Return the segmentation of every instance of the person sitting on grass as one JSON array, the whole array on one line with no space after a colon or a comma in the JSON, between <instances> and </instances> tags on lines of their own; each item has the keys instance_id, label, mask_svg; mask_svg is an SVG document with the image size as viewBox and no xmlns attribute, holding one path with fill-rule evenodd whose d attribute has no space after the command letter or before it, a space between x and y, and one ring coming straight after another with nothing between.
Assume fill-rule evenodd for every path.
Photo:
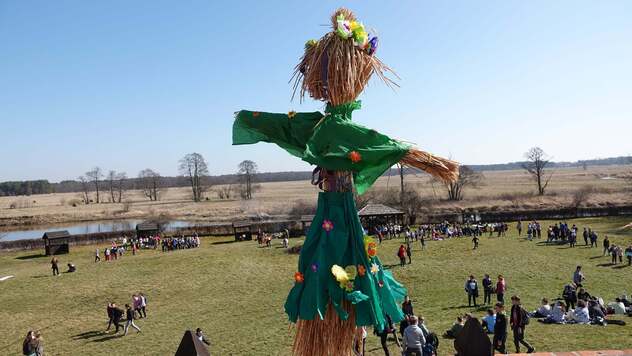
<instances>
[{"instance_id":1,"label":"person sitting on grass","mask_svg":"<svg viewBox=\"0 0 632 356\"><path fill-rule=\"evenodd\" d=\"M577 294L577 299L580 300L588 301L591 297L589 293L583 288L580 288Z\"/></svg>"},{"instance_id":2,"label":"person sitting on grass","mask_svg":"<svg viewBox=\"0 0 632 356\"><path fill-rule=\"evenodd\" d=\"M494 310L490 308L490 309L487 310L487 314L486 316L482 318L482 326L484 330L486 330L487 333L492 334L494 333L494 329L496 321L496 314Z\"/></svg>"},{"instance_id":3,"label":"person sitting on grass","mask_svg":"<svg viewBox=\"0 0 632 356\"><path fill-rule=\"evenodd\" d=\"M209 346L211 345L210 343L206 338L202 332L202 330L201 328L197 328L196 331L196 336L198 339L200 341Z\"/></svg>"},{"instance_id":4,"label":"person sitting on grass","mask_svg":"<svg viewBox=\"0 0 632 356\"><path fill-rule=\"evenodd\" d=\"M563 301L559 301L555 303L549 316L543 319L539 319L539 321L548 324L564 324L566 321L566 305Z\"/></svg>"},{"instance_id":5,"label":"person sitting on grass","mask_svg":"<svg viewBox=\"0 0 632 356\"><path fill-rule=\"evenodd\" d=\"M456 321L451 328L445 332L443 336L446 338L456 338L460 332L463 328L464 324L464 321L462 316L457 316Z\"/></svg>"},{"instance_id":6,"label":"person sitting on grass","mask_svg":"<svg viewBox=\"0 0 632 356\"><path fill-rule=\"evenodd\" d=\"M67 273L71 273L76 271L76 266L74 264L70 263L68 263L67 266L68 268Z\"/></svg>"},{"instance_id":7,"label":"person sitting on grass","mask_svg":"<svg viewBox=\"0 0 632 356\"><path fill-rule=\"evenodd\" d=\"M582 300L578 300L577 306L573 311L569 312L570 322L581 324L586 324L590 323L590 317L589 312L586 301Z\"/></svg>"},{"instance_id":8,"label":"person sitting on grass","mask_svg":"<svg viewBox=\"0 0 632 356\"><path fill-rule=\"evenodd\" d=\"M610 302L607 306L608 314L627 314L627 312L626 308L624 304L621 300L620 298L616 298L614 302Z\"/></svg>"},{"instance_id":9,"label":"person sitting on grass","mask_svg":"<svg viewBox=\"0 0 632 356\"><path fill-rule=\"evenodd\" d=\"M535 318L545 318L551 315L552 310L548 300L547 298L543 298L541 301L541 305L540 306L537 310L532 313L532 317Z\"/></svg>"},{"instance_id":10,"label":"person sitting on grass","mask_svg":"<svg viewBox=\"0 0 632 356\"><path fill-rule=\"evenodd\" d=\"M605 319L606 312L605 308L602 307L599 302L596 298L594 298L588 301L589 311L589 315L591 320L601 320Z\"/></svg>"}]
</instances>

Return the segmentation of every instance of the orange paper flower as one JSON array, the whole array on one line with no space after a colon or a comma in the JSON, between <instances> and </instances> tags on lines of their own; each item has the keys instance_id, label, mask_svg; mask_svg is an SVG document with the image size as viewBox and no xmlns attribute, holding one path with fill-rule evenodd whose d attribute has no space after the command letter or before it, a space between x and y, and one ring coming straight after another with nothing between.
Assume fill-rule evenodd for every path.
<instances>
[{"instance_id":1,"label":"orange paper flower","mask_svg":"<svg viewBox=\"0 0 632 356\"><path fill-rule=\"evenodd\" d=\"M357 163L361 161L362 159L362 158L359 152L355 151L351 151L348 155L349 159L353 162L351 163Z\"/></svg>"},{"instance_id":2,"label":"orange paper flower","mask_svg":"<svg viewBox=\"0 0 632 356\"><path fill-rule=\"evenodd\" d=\"M288 118L291 119L296 116L296 112L294 111L290 111L288 114Z\"/></svg>"},{"instance_id":3,"label":"orange paper flower","mask_svg":"<svg viewBox=\"0 0 632 356\"><path fill-rule=\"evenodd\" d=\"M252 112L252 116L255 118L259 116L261 114L258 112Z\"/></svg>"},{"instance_id":4,"label":"orange paper flower","mask_svg":"<svg viewBox=\"0 0 632 356\"><path fill-rule=\"evenodd\" d=\"M326 232L330 232L334 227L333 223L329 220L324 220L322 226L322 227Z\"/></svg>"},{"instance_id":5,"label":"orange paper flower","mask_svg":"<svg viewBox=\"0 0 632 356\"><path fill-rule=\"evenodd\" d=\"M296 272L294 276L295 281L298 283L300 283L304 282L304 275L300 272Z\"/></svg>"},{"instance_id":6,"label":"orange paper flower","mask_svg":"<svg viewBox=\"0 0 632 356\"><path fill-rule=\"evenodd\" d=\"M364 276L366 272L366 268L362 265L358 265L357 267L358 275L360 276Z\"/></svg>"}]
</instances>

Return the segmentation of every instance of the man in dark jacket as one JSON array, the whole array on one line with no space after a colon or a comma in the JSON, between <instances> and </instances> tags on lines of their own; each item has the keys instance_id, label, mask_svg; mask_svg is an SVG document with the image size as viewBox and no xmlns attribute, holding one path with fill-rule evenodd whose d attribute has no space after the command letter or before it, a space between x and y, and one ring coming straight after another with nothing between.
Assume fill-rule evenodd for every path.
<instances>
[{"instance_id":1,"label":"man in dark jacket","mask_svg":"<svg viewBox=\"0 0 632 356\"><path fill-rule=\"evenodd\" d=\"M475 308L477 306L476 299L478 296L478 285L476 280L473 275L470 275L468 280L466 282L464 288L468 296L468 306L472 306L472 301L473 303Z\"/></svg>"},{"instance_id":2,"label":"man in dark jacket","mask_svg":"<svg viewBox=\"0 0 632 356\"><path fill-rule=\"evenodd\" d=\"M504 307L503 303L498 302L495 306L496 316L496 322L494 328L493 344L493 348L497 351L502 354L506 354L507 323L507 319L504 311Z\"/></svg>"},{"instance_id":3,"label":"man in dark jacket","mask_svg":"<svg viewBox=\"0 0 632 356\"><path fill-rule=\"evenodd\" d=\"M118 333L119 329L123 327L120 324L121 317L123 316L123 310L117 307L115 303L112 303L111 305L113 322L115 326L115 332Z\"/></svg>"},{"instance_id":4,"label":"man in dark jacket","mask_svg":"<svg viewBox=\"0 0 632 356\"><path fill-rule=\"evenodd\" d=\"M484 290L484 304L492 303L491 302L492 286L492 282L490 276L486 273L483 280L482 279L482 283Z\"/></svg>"},{"instance_id":5,"label":"man in dark jacket","mask_svg":"<svg viewBox=\"0 0 632 356\"><path fill-rule=\"evenodd\" d=\"M532 353L536 350L524 339L525 328L529 321L528 315L525 309L521 306L521 302L519 297L515 295L511 297L512 303L510 322L511 328L513 332L514 343L516 348L516 353L520 353L520 344L524 345L527 349L527 353Z\"/></svg>"},{"instance_id":6,"label":"man in dark jacket","mask_svg":"<svg viewBox=\"0 0 632 356\"><path fill-rule=\"evenodd\" d=\"M108 324L106 331L110 331L109 330L114 320L113 315L113 310L112 303L108 303L107 308Z\"/></svg>"}]
</instances>

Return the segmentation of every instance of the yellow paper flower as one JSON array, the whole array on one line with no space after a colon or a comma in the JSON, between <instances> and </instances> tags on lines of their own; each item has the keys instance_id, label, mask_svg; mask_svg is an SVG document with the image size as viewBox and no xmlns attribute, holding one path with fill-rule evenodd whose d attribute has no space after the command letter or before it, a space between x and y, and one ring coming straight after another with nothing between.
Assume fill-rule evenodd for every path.
<instances>
[{"instance_id":1,"label":"yellow paper flower","mask_svg":"<svg viewBox=\"0 0 632 356\"><path fill-rule=\"evenodd\" d=\"M350 266L345 267L345 272L347 273L349 280L354 280L356 276L357 272L356 268L354 265L350 265Z\"/></svg>"},{"instance_id":2,"label":"yellow paper flower","mask_svg":"<svg viewBox=\"0 0 632 356\"><path fill-rule=\"evenodd\" d=\"M296 112L295 111L292 111L288 112L288 118L291 119L295 117L296 116Z\"/></svg>"},{"instance_id":3,"label":"yellow paper flower","mask_svg":"<svg viewBox=\"0 0 632 356\"><path fill-rule=\"evenodd\" d=\"M337 265L333 265L331 269L332 274L333 274L336 279L341 285L345 284L349 281L349 277L346 271L341 267Z\"/></svg>"}]
</instances>

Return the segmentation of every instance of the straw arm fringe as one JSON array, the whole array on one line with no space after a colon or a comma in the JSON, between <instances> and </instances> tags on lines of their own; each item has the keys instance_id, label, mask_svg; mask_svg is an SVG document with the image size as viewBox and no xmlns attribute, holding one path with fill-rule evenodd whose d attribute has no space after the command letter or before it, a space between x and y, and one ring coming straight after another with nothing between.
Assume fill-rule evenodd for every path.
<instances>
[{"instance_id":1,"label":"straw arm fringe","mask_svg":"<svg viewBox=\"0 0 632 356\"><path fill-rule=\"evenodd\" d=\"M413 148L412 147L400 162L405 165L420 169L447 182L453 182L457 180L459 176L459 164L454 161L435 156L430 153Z\"/></svg>"}]
</instances>

